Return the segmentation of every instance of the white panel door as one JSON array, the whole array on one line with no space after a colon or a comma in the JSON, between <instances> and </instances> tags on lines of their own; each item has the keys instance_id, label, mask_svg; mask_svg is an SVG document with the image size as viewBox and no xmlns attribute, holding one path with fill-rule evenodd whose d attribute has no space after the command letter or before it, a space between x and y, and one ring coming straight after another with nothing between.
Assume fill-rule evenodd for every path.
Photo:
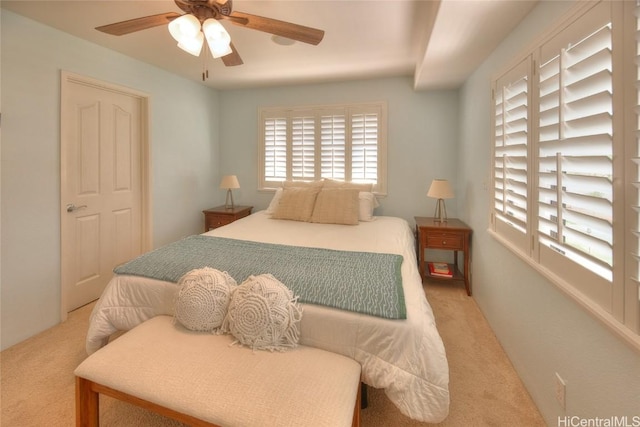
<instances>
[{"instance_id":1,"label":"white panel door","mask_svg":"<svg viewBox=\"0 0 640 427\"><path fill-rule=\"evenodd\" d=\"M98 298L113 275L112 271L115 266L140 254L143 249L143 170L142 163L145 114L144 100L138 95L96 85L77 79L66 79L62 98L61 131L61 270L63 299L63 310L70 311Z\"/></svg>"}]
</instances>

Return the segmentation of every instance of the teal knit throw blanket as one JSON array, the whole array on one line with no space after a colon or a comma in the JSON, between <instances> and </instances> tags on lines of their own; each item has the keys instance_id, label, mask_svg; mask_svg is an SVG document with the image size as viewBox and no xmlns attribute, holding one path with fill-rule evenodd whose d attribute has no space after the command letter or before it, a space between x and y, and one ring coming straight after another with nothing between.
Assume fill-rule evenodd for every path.
<instances>
[{"instance_id":1,"label":"teal knit throw blanket","mask_svg":"<svg viewBox=\"0 0 640 427\"><path fill-rule=\"evenodd\" d=\"M402 255L345 251L264 243L208 236L193 235L142 255L114 269L116 274L142 276L176 283L184 274L196 268L209 267L228 272L240 284L251 275L270 273L289 288L298 297L300 302L327 306L390 319L406 319L406 309L402 285L401 268L403 260Z\"/></svg>"}]
</instances>

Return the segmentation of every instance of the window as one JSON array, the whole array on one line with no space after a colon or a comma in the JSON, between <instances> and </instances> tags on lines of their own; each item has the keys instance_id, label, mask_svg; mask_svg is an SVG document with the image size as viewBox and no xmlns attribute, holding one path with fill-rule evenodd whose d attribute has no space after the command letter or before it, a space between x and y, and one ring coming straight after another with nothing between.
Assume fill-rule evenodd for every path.
<instances>
[{"instance_id":1,"label":"window","mask_svg":"<svg viewBox=\"0 0 640 427\"><path fill-rule=\"evenodd\" d=\"M311 181L326 178L364 183L373 183L375 193L386 194L386 105L382 103L367 104L289 108L263 108L260 113L261 138L260 145L260 189L277 188L284 180L296 180Z\"/></svg>"},{"instance_id":2,"label":"window","mask_svg":"<svg viewBox=\"0 0 640 427\"><path fill-rule=\"evenodd\" d=\"M624 10L637 2L605 2L580 4L566 21L548 34L515 65L493 80L493 180L495 197L491 214L491 230L496 237L592 312L640 349L640 307L638 285L640 266L640 242L638 229L640 179L638 99L640 72L636 63L638 21L634 11ZM631 114L634 127L625 127L624 114ZM631 141L634 148L630 153L625 141ZM635 255L627 258L628 244Z\"/></svg>"}]
</instances>

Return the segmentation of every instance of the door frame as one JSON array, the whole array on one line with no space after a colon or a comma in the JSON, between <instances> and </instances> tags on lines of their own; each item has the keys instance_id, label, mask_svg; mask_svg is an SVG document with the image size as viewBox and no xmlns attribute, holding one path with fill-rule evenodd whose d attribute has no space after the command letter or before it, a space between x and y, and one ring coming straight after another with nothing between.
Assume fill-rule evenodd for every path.
<instances>
[{"instance_id":1,"label":"door frame","mask_svg":"<svg viewBox=\"0 0 640 427\"><path fill-rule=\"evenodd\" d=\"M67 319L69 285L67 278L69 274L66 270L65 263L62 257L63 250L62 223L65 219L66 205L63 195L63 189L67 186L66 164L64 156L62 155L63 139L66 134L69 123L65 106L71 84L80 84L102 90L117 92L138 98L141 106L140 117L140 159L141 187L141 248L143 253L149 251L152 247L152 177L150 139L150 95L146 93L127 87L99 80L85 76L61 70L60 103L60 140L59 144L60 152L60 245L60 291L61 322Z\"/></svg>"}]
</instances>

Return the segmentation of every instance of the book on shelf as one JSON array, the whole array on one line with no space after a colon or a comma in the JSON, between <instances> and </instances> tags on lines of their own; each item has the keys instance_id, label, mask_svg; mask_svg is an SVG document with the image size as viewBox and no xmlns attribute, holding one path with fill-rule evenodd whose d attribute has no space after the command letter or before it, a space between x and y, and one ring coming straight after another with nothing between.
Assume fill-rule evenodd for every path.
<instances>
[{"instance_id":1,"label":"book on shelf","mask_svg":"<svg viewBox=\"0 0 640 427\"><path fill-rule=\"evenodd\" d=\"M429 272L432 276L449 278L453 277L453 272L449 265L450 264L439 262L428 262Z\"/></svg>"}]
</instances>

